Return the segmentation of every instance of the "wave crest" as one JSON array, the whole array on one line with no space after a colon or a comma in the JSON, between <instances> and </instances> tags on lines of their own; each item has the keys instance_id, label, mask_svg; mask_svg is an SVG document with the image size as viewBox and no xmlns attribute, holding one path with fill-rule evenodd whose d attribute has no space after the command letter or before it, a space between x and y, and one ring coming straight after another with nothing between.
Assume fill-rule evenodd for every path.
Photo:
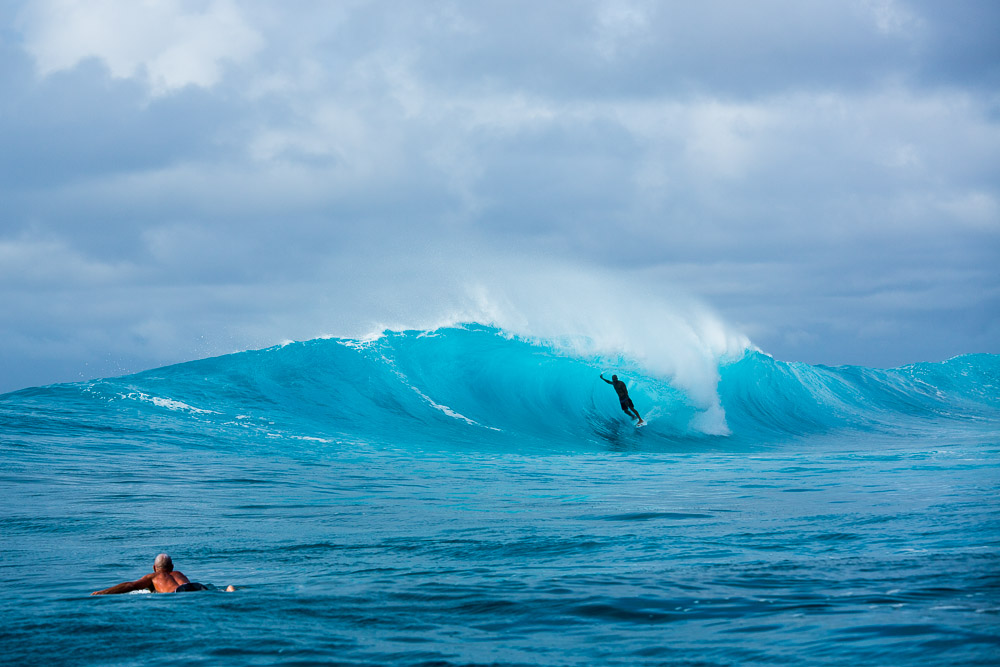
<instances>
[{"instance_id":1,"label":"wave crest","mask_svg":"<svg viewBox=\"0 0 1000 667\"><path fill-rule=\"evenodd\" d=\"M76 401L79 413L103 428L110 422L124 428L215 431L222 441L245 444L248 433L318 446L340 442L356 442L514 448L664 447L708 441L758 443L843 429L890 434L917 429L940 429L946 423L979 426L994 433L1000 412L1000 355L969 355L938 364L919 364L889 371L847 366L836 368L782 362L756 351L716 361L717 385L712 387L720 413L725 410L726 432L718 428L722 418L687 388L621 351L599 352L599 346L524 338L498 328L475 324L428 331L386 332L375 340L321 339L191 362L99 382L26 390L3 396L3 402ZM620 410L615 392L598 378L599 373L615 372L627 382L632 398L649 426L638 430Z\"/></svg>"}]
</instances>

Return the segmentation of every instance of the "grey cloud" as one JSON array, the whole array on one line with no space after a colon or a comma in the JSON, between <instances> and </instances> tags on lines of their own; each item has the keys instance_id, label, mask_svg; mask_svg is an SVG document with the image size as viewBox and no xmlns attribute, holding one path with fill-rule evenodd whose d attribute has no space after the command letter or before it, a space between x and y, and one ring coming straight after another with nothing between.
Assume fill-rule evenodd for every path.
<instances>
[{"instance_id":1,"label":"grey cloud","mask_svg":"<svg viewBox=\"0 0 1000 667\"><path fill-rule=\"evenodd\" d=\"M922 79L930 84L979 88L988 93L994 92L1000 84L1000 40L996 39L997 28L1000 24L1000 6L992 2L981 0L965 0L944 4L928 0L911 0L907 4L922 17L927 26L921 35L919 72Z\"/></svg>"},{"instance_id":2,"label":"grey cloud","mask_svg":"<svg viewBox=\"0 0 1000 667\"><path fill-rule=\"evenodd\" d=\"M913 35L879 32L874 16L862 5L809 4L780 2L610 3L486 3L458 29L447 30L448 24L417 24L416 39L433 39L435 49L419 49L421 72L440 84L483 90L496 87L575 99L609 96L626 97L671 94L709 94L741 97L767 95L788 88L869 87L906 64ZM628 29L614 33L602 20L602 7L622 5L637 16Z\"/></svg>"},{"instance_id":3,"label":"grey cloud","mask_svg":"<svg viewBox=\"0 0 1000 667\"><path fill-rule=\"evenodd\" d=\"M810 361L887 365L997 347L1000 238L1000 136L995 97L995 43L984 28L996 10L972 4L774 2L760 3L312 3L292 11L269 3L241 3L242 21L260 35L259 50L225 65L217 82L155 92L143 72L119 79L96 57L40 78L14 26L0 31L0 190L4 211L0 226L0 329L5 339L1 388L106 373L326 333L357 333L376 322L431 321L431 311L457 308L479 265L499 285L510 256L520 272L561 262L624 274L665 300L675 287L704 297L770 353Z\"/></svg>"},{"instance_id":4,"label":"grey cloud","mask_svg":"<svg viewBox=\"0 0 1000 667\"><path fill-rule=\"evenodd\" d=\"M30 71L30 66L21 55L19 71L8 72L4 85L6 113L0 131L0 177L3 187L20 189L56 186L79 179L91 181L110 174L160 168L180 160L203 159L220 148L213 142L223 124L232 122L231 109L196 88L190 88L167 98L149 101L142 83L112 79L102 64L94 59L85 61L70 71L53 74L38 82L25 81L24 70Z\"/></svg>"}]
</instances>

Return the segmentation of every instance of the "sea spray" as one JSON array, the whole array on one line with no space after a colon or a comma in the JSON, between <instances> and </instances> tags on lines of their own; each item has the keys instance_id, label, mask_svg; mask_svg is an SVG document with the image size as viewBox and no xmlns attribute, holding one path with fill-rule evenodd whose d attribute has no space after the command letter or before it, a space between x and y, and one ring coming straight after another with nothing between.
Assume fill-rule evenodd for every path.
<instances>
[{"instance_id":1,"label":"sea spray","mask_svg":"<svg viewBox=\"0 0 1000 667\"><path fill-rule=\"evenodd\" d=\"M748 350L756 349L746 336L729 326L704 303L678 291L631 281L619 273L549 262L543 265L524 260L479 270L453 308L423 320L431 330L473 322L495 327L507 335L556 349L565 356L604 365L602 370L632 375L633 381L646 382L648 392L665 382L683 393L694 411L686 427L694 431L715 436L730 433L717 390L720 365L738 360ZM408 330L408 325L378 323L378 332Z\"/></svg>"}]
</instances>

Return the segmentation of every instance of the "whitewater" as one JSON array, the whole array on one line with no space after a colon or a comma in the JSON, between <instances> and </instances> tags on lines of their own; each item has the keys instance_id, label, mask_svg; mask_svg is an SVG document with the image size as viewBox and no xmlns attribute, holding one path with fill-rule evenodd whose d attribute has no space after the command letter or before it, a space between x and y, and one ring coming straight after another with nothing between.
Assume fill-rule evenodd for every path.
<instances>
[{"instance_id":1,"label":"whitewater","mask_svg":"<svg viewBox=\"0 0 1000 667\"><path fill-rule=\"evenodd\" d=\"M1000 653L1000 355L974 354L893 369L818 366L778 360L711 325L677 323L668 337L652 329L627 339L614 330L527 331L485 320L412 330L387 330L369 337L316 339L194 361L120 377L25 389L0 396L1 639L9 664L140 665L209 664L472 665L997 664ZM237 592L90 597L90 592L145 575L161 551L192 579ZM638 429L598 374L619 374L648 425Z\"/></svg>"}]
</instances>

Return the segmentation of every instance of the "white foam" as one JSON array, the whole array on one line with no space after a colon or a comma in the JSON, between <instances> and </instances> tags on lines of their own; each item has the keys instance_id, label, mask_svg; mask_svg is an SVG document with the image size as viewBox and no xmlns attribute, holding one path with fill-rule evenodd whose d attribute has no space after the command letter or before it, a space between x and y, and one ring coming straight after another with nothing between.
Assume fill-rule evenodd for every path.
<instances>
[{"instance_id":1,"label":"white foam","mask_svg":"<svg viewBox=\"0 0 1000 667\"><path fill-rule=\"evenodd\" d=\"M290 435L289 438L302 441L311 442L315 442L328 444L334 441L323 438L311 436L302 436Z\"/></svg>"},{"instance_id":2,"label":"white foam","mask_svg":"<svg viewBox=\"0 0 1000 667\"><path fill-rule=\"evenodd\" d=\"M198 408L176 400L172 399L154 396L137 391L133 391L126 394L120 394L119 397L123 399L136 400L147 402L159 407L175 411L184 411L199 414L222 414L216 411Z\"/></svg>"},{"instance_id":3,"label":"white foam","mask_svg":"<svg viewBox=\"0 0 1000 667\"><path fill-rule=\"evenodd\" d=\"M377 337L364 337L359 339L339 338L335 339L337 343L345 347L359 351L371 348L376 341L385 333L383 332Z\"/></svg>"},{"instance_id":4,"label":"white foam","mask_svg":"<svg viewBox=\"0 0 1000 667\"><path fill-rule=\"evenodd\" d=\"M642 370L680 389L700 412L691 423L692 428L707 434L728 434L729 430L717 391L720 363L738 359L753 347L747 337L729 327L705 305L692 298L675 294L667 298L618 273L566 267L551 267L541 270L536 267L522 272L505 273L503 287L479 281L469 287L469 298L475 305L464 313L469 320L492 324L518 336L545 341L578 358L629 359L640 365Z\"/></svg>"},{"instance_id":5,"label":"white foam","mask_svg":"<svg viewBox=\"0 0 1000 667\"><path fill-rule=\"evenodd\" d=\"M561 263L549 257L500 257L494 250L471 250L441 257L439 262L414 266L402 261L391 274L371 274L372 283L388 284L377 301L365 300L363 311L372 317L365 322L354 320L358 329L338 340L343 345L360 349L390 331L417 330L430 331L472 323L496 326L512 336L554 344L564 353L583 359L633 360L645 373L666 381L684 393L701 414L691 426L706 433L728 433L717 389L720 363L739 359L748 350L755 349L746 336L732 328L701 301L650 278L651 273L606 269ZM341 317L352 318L347 310L342 310ZM359 338L357 331L370 332Z\"/></svg>"},{"instance_id":6,"label":"white foam","mask_svg":"<svg viewBox=\"0 0 1000 667\"><path fill-rule=\"evenodd\" d=\"M469 418L446 406L440 404L436 402L409 381L405 374L396 368L395 362L384 354L380 354L381 359L393 374L397 376L401 382L412 390L423 400L429 405L435 409L440 411L452 418L465 422L471 425L496 431L501 431L499 429L481 424ZM357 341L342 341L349 347L354 347L354 345L348 344Z\"/></svg>"},{"instance_id":7,"label":"white foam","mask_svg":"<svg viewBox=\"0 0 1000 667\"><path fill-rule=\"evenodd\" d=\"M486 426L475 421L455 411L448 407L437 403L417 388L409 384L411 389L432 407L444 413L450 417L463 421L471 425L489 429L500 432L500 430L494 427Z\"/></svg>"}]
</instances>

